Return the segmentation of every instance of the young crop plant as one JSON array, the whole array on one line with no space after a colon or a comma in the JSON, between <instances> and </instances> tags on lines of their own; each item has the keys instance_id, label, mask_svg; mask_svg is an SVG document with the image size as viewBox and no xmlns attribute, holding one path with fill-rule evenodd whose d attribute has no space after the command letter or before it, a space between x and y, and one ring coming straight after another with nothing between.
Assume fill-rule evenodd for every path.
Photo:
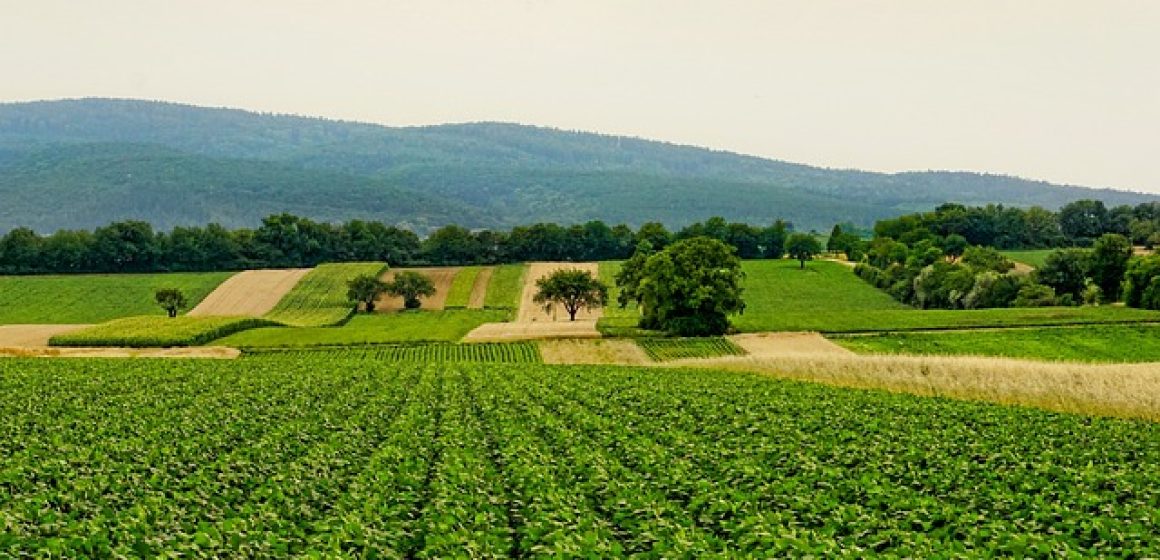
<instances>
[{"instance_id":1,"label":"young crop plant","mask_svg":"<svg viewBox=\"0 0 1160 560\"><path fill-rule=\"evenodd\" d=\"M0 487L0 557L376 557L399 558L487 557L684 558L717 557L1157 557L1160 553L1159 501L1160 424L1044 412L1039 410L791 382L747 373L685 369L518 364L397 362L319 352L234 360L0 360Z\"/></svg>"},{"instance_id":2,"label":"young crop plant","mask_svg":"<svg viewBox=\"0 0 1160 560\"><path fill-rule=\"evenodd\" d=\"M255 349L247 353L247 357L275 357L296 356L308 359L327 357L335 359L352 359L406 362L437 363L451 362L500 363L540 363L541 359L537 344L528 342L509 343L435 344L356 346L337 348L319 348L304 350L265 350Z\"/></svg>"},{"instance_id":3,"label":"young crop plant","mask_svg":"<svg viewBox=\"0 0 1160 560\"><path fill-rule=\"evenodd\" d=\"M377 278L387 266L382 263L360 263L322 264L312 270L296 284L292 290L282 298L266 318L282 324L301 327L316 326L328 326L342 323L353 315L356 307L347 296L348 282L360 276L369 275Z\"/></svg>"},{"instance_id":4,"label":"young crop plant","mask_svg":"<svg viewBox=\"0 0 1160 560\"><path fill-rule=\"evenodd\" d=\"M707 358L746 355L744 350L726 338L722 337L705 337L701 338L646 338L636 341L651 359L657 362L691 358Z\"/></svg>"}]
</instances>

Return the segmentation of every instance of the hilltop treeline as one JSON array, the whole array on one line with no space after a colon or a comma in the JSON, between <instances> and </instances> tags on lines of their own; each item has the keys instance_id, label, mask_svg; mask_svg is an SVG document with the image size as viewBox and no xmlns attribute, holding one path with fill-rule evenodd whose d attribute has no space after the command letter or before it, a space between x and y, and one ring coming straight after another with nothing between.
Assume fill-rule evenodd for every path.
<instances>
[{"instance_id":1,"label":"hilltop treeline","mask_svg":"<svg viewBox=\"0 0 1160 560\"><path fill-rule=\"evenodd\" d=\"M642 242L658 250L678 239L700 236L714 237L736 247L741 258L780 258L791 225L780 220L764 228L712 218L672 233L658 222L647 223L635 230L625 225L610 226L598 220L572 226L544 223L514 228L510 231L472 230L457 226L441 227L424 240L408 230L378 222L354 220L339 224L324 223L289 214L268 215L257 229L229 229L215 223L202 227L177 227L168 232L156 231L149 223L138 221L115 222L93 230L63 230L43 237L27 227L15 229L0 238L0 274L113 272L208 271L260 268L309 267L325 262L382 261L394 266L492 264L538 260L559 261L615 260L628 258Z\"/></svg>"}]
</instances>

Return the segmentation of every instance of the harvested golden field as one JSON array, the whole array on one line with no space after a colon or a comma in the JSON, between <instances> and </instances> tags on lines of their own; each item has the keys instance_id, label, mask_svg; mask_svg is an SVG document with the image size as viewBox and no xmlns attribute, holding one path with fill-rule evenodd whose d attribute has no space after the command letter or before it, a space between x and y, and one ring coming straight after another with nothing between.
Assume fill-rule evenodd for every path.
<instances>
[{"instance_id":1,"label":"harvested golden field","mask_svg":"<svg viewBox=\"0 0 1160 560\"><path fill-rule=\"evenodd\" d=\"M421 299L421 309L430 310L444 310L450 289L456 275L460 272L461 268L457 267L433 267L429 268L398 268L390 269L381 276L382 281L391 282L399 272L406 271L417 272L429 278L434 285L436 292L433 296ZM383 294L376 302L376 312L392 312L404 309L403 298Z\"/></svg>"},{"instance_id":2,"label":"harvested golden field","mask_svg":"<svg viewBox=\"0 0 1160 560\"><path fill-rule=\"evenodd\" d=\"M548 364L633 365L645 365L653 363L642 348L632 340L624 339L591 339L587 340L546 340L539 343L540 352L543 362Z\"/></svg>"},{"instance_id":3,"label":"harvested golden field","mask_svg":"<svg viewBox=\"0 0 1160 560\"><path fill-rule=\"evenodd\" d=\"M818 333L806 332L776 332L772 333L751 333L729 336L728 339L746 351L749 355L757 357L770 357L824 354L851 355L851 351L830 341Z\"/></svg>"},{"instance_id":4,"label":"harvested golden field","mask_svg":"<svg viewBox=\"0 0 1160 560\"><path fill-rule=\"evenodd\" d=\"M214 359L233 359L240 356L240 351L234 348L220 347L143 348L72 348L50 347L26 347L20 348L0 347L0 356L7 357L84 358L191 358Z\"/></svg>"},{"instance_id":5,"label":"harvested golden field","mask_svg":"<svg viewBox=\"0 0 1160 560\"><path fill-rule=\"evenodd\" d=\"M491 279L495 271L495 267L482 267L475 279L469 299L468 309L482 309L485 304L488 287Z\"/></svg>"},{"instance_id":6,"label":"harvested golden field","mask_svg":"<svg viewBox=\"0 0 1160 560\"><path fill-rule=\"evenodd\" d=\"M680 361L679 365L748 371L845 387L883 390L929 396L1027 406L1062 412L1151 419L1160 421L1160 363L1102 365L1051 363L1001 358L964 357L866 356L820 353L772 357L752 356Z\"/></svg>"},{"instance_id":7,"label":"harvested golden field","mask_svg":"<svg viewBox=\"0 0 1160 560\"><path fill-rule=\"evenodd\" d=\"M270 312L285 295L308 273L310 269L292 269L248 270L235 274L221 284L194 308L187 314L191 316L239 316L260 317Z\"/></svg>"}]
</instances>

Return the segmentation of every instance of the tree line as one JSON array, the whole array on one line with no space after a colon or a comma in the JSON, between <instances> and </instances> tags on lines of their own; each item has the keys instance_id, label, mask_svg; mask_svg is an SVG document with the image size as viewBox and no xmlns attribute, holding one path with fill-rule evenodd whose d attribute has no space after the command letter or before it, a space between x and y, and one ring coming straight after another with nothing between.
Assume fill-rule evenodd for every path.
<instances>
[{"instance_id":1,"label":"tree line","mask_svg":"<svg viewBox=\"0 0 1160 560\"><path fill-rule=\"evenodd\" d=\"M709 236L733 247L740 258L781 258L793 226L780 220L768 226L754 226L714 217L673 232L657 221L644 224L635 230L624 224L610 226L598 220L571 226L547 223L516 227L509 231L473 230L454 225L443 226L424 239L409 230L375 221L352 220L335 225L289 214L266 216L258 228L229 229L217 224L158 231L143 221L121 221L91 230L63 230L45 236L25 227L11 230L0 239L0 274L210 271L314 266L324 262L382 261L392 266L494 264L530 261L583 261L628 259L642 243L656 252L679 240Z\"/></svg>"}]
</instances>

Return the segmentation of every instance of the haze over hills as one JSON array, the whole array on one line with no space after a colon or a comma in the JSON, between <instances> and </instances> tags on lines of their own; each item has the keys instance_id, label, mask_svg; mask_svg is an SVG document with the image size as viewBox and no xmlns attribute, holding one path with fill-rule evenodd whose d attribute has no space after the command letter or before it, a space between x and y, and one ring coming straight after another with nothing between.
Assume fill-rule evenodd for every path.
<instances>
[{"instance_id":1,"label":"haze over hills","mask_svg":"<svg viewBox=\"0 0 1160 560\"><path fill-rule=\"evenodd\" d=\"M372 219L404 225L422 233L445 223L498 228L541 221L572 223L595 219L635 225L656 219L674 228L715 215L761 225L783 217L803 229L822 229L840 221L869 226L874 220L949 202L1056 207L1076 199L1093 198L1114 205L1160 200L1157 195L1059 185L1004 176L957 172L917 172L890 174L821 168L668 143L511 124L484 123L402 128L135 100L84 99L0 105L0 231L23 225L45 232L63 228L89 228L119 219L144 219L161 228L215 221L231 227L256 225L263 215L284 211L323 220Z\"/></svg>"}]
</instances>

